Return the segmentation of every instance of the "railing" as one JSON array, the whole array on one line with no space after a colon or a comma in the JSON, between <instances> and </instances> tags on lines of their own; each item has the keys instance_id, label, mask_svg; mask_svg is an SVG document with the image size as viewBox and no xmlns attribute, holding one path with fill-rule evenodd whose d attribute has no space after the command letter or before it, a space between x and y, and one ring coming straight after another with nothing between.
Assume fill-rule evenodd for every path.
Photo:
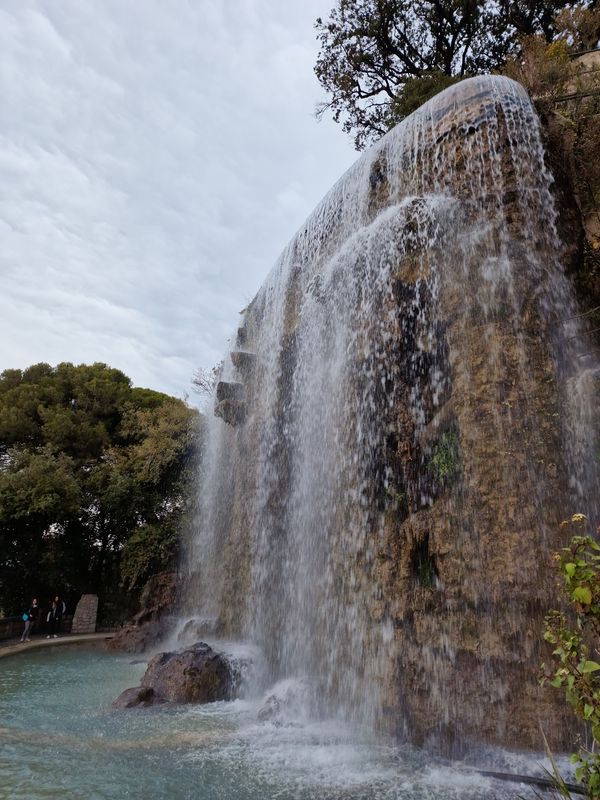
<instances>
[{"instance_id":1,"label":"railing","mask_svg":"<svg viewBox=\"0 0 600 800\"><path fill-rule=\"evenodd\" d=\"M592 48L590 49L582 50L568 53L569 58L573 59L587 54L596 52L600 53L600 48Z\"/></svg>"}]
</instances>

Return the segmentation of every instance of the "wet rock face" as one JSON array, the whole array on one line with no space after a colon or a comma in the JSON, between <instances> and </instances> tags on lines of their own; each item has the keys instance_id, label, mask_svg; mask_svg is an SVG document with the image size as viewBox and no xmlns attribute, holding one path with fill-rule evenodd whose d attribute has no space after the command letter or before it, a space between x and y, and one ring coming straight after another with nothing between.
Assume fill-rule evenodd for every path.
<instances>
[{"instance_id":1,"label":"wet rock face","mask_svg":"<svg viewBox=\"0 0 600 800\"><path fill-rule=\"evenodd\" d=\"M287 685L278 687L273 693L266 697L263 704L259 710L257 716L259 722L268 722L277 726L296 723L303 715L310 702L310 685L302 681L292 681Z\"/></svg>"},{"instance_id":2,"label":"wet rock face","mask_svg":"<svg viewBox=\"0 0 600 800\"><path fill-rule=\"evenodd\" d=\"M196 703L200 704L233 699L238 682L235 670L224 655L215 651L207 644L201 642L190 648L181 652L167 652L156 655L150 662L142 679L141 686L125 690L113 703L114 708L128 708L141 705L154 705L165 702L180 703Z\"/></svg>"},{"instance_id":3,"label":"wet rock face","mask_svg":"<svg viewBox=\"0 0 600 800\"><path fill-rule=\"evenodd\" d=\"M145 652L156 646L159 641L166 636L171 625L170 615L174 613L177 602L177 574L173 572L163 572L151 577L144 587L140 600L140 610L131 623L119 630L108 644L109 649L122 652L137 653Z\"/></svg>"},{"instance_id":4,"label":"wet rock face","mask_svg":"<svg viewBox=\"0 0 600 800\"><path fill-rule=\"evenodd\" d=\"M228 424L236 427L245 421L246 413L246 407L244 401L229 399L224 399L215 405L214 413Z\"/></svg>"},{"instance_id":5,"label":"wet rock face","mask_svg":"<svg viewBox=\"0 0 600 800\"><path fill-rule=\"evenodd\" d=\"M233 382L219 381L216 388L216 403L214 412L216 416L220 417L227 423L235 427L243 423L246 416L245 391L243 383Z\"/></svg>"},{"instance_id":6,"label":"wet rock face","mask_svg":"<svg viewBox=\"0 0 600 800\"><path fill-rule=\"evenodd\" d=\"M236 382L219 381L216 388L216 398L218 403L225 400L240 401L244 400L244 387L242 383Z\"/></svg>"},{"instance_id":7,"label":"wet rock face","mask_svg":"<svg viewBox=\"0 0 600 800\"><path fill-rule=\"evenodd\" d=\"M167 635L169 629L169 625L166 619L150 620L142 625L131 624L121 628L107 644L107 647L111 650L127 653L145 653L151 650Z\"/></svg>"},{"instance_id":8,"label":"wet rock face","mask_svg":"<svg viewBox=\"0 0 600 800\"><path fill-rule=\"evenodd\" d=\"M218 636L222 631L222 623L217 619L198 619L194 618L189 620L184 624L179 633L177 639L183 646L200 641L204 638Z\"/></svg>"},{"instance_id":9,"label":"wet rock face","mask_svg":"<svg viewBox=\"0 0 600 800\"><path fill-rule=\"evenodd\" d=\"M256 356L254 353L247 351L235 351L230 354L232 363L240 372L242 375L246 376L250 374L256 363Z\"/></svg>"},{"instance_id":10,"label":"wet rock face","mask_svg":"<svg viewBox=\"0 0 600 800\"><path fill-rule=\"evenodd\" d=\"M150 620L154 620L173 613L174 607L177 601L177 572L162 572L150 578L143 589L140 601L141 610L135 618L136 624L142 624Z\"/></svg>"},{"instance_id":11,"label":"wet rock face","mask_svg":"<svg viewBox=\"0 0 600 800\"><path fill-rule=\"evenodd\" d=\"M257 717L260 722L269 722L275 720L281 712L281 702L279 698L273 695L268 698L258 712Z\"/></svg>"},{"instance_id":12,"label":"wet rock face","mask_svg":"<svg viewBox=\"0 0 600 800\"><path fill-rule=\"evenodd\" d=\"M234 404L244 402L244 425L220 426L220 460L211 465L214 491L200 540L207 553L219 553L219 566L197 582L206 593L199 604L223 621L225 635L257 640L276 680L299 674L321 675L319 713L344 706L352 716L443 752L458 754L465 740L538 749L540 721L556 750L569 741L564 704L557 693L539 687L537 673L545 652L541 632L544 615L557 601L556 579L548 554L564 544L559 523L572 499L569 487L574 465L593 463L594 458L573 456L560 420L583 419L574 386L580 386L575 332L555 322L576 313L553 232L554 214L534 112L519 87L503 79L481 78L459 84L383 140L334 188L283 255L276 271L247 309L237 346L257 354L251 367L237 349L231 356L239 381L222 388L215 414L235 421ZM276 719L284 705L281 696L268 697L259 719Z\"/></svg>"}]
</instances>

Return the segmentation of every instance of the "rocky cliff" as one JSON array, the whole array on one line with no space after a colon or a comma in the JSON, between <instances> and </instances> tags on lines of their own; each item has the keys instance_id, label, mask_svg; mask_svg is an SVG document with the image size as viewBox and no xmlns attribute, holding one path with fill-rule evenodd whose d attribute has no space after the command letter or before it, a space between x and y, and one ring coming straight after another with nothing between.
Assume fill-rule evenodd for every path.
<instances>
[{"instance_id":1,"label":"rocky cliff","mask_svg":"<svg viewBox=\"0 0 600 800\"><path fill-rule=\"evenodd\" d=\"M595 412L597 361L582 338L578 312L564 267L565 254L535 113L523 89L506 78L479 78L448 89L387 135L340 180L293 240L244 315L218 394L204 478L202 525L192 547L189 608L216 619L229 635L254 641L264 654L263 684L291 675L310 680L314 714L339 714L447 752L457 752L469 741L539 748L541 723L554 746L567 734L564 710L554 695L538 687L542 621L546 610L557 602L550 552L562 543L559 521L575 509L596 515Z\"/></svg>"}]
</instances>

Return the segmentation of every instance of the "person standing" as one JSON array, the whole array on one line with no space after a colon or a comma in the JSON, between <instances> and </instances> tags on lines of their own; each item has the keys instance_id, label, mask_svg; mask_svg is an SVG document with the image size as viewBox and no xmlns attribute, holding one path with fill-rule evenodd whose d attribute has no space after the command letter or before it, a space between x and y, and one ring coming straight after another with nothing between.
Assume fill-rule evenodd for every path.
<instances>
[{"instance_id":1,"label":"person standing","mask_svg":"<svg viewBox=\"0 0 600 800\"><path fill-rule=\"evenodd\" d=\"M60 632L60 629L62 618L66 608L64 603L57 595L52 602L51 608L48 614L47 619L49 626L49 632L46 638L56 638Z\"/></svg>"},{"instance_id":2,"label":"person standing","mask_svg":"<svg viewBox=\"0 0 600 800\"><path fill-rule=\"evenodd\" d=\"M39 613L39 609L37 599L34 598L30 607L26 614L26 620L24 616L25 627L20 642L30 641L30 635L38 619Z\"/></svg>"},{"instance_id":3,"label":"person standing","mask_svg":"<svg viewBox=\"0 0 600 800\"><path fill-rule=\"evenodd\" d=\"M55 596L52 607L53 617L52 629L51 632L55 639L59 635L62 619L66 609L65 603L57 596Z\"/></svg>"},{"instance_id":4,"label":"person standing","mask_svg":"<svg viewBox=\"0 0 600 800\"><path fill-rule=\"evenodd\" d=\"M53 599L51 605L46 618L48 632L45 639L49 639L54 635L55 619L55 615L56 603Z\"/></svg>"}]
</instances>

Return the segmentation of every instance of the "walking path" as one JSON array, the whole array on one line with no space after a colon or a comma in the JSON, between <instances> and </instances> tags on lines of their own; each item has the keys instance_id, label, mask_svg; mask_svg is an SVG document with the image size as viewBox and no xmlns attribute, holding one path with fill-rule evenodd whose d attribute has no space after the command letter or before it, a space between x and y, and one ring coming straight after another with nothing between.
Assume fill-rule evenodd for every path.
<instances>
[{"instance_id":1,"label":"walking path","mask_svg":"<svg viewBox=\"0 0 600 800\"><path fill-rule=\"evenodd\" d=\"M0 642L0 659L29 650L39 648L91 642L97 642L111 639L114 634L110 632L86 634L66 634L55 639L36 638L29 642L20 643L19 641L9 640L5 642Z\"/></svg>"}]
</instances>

